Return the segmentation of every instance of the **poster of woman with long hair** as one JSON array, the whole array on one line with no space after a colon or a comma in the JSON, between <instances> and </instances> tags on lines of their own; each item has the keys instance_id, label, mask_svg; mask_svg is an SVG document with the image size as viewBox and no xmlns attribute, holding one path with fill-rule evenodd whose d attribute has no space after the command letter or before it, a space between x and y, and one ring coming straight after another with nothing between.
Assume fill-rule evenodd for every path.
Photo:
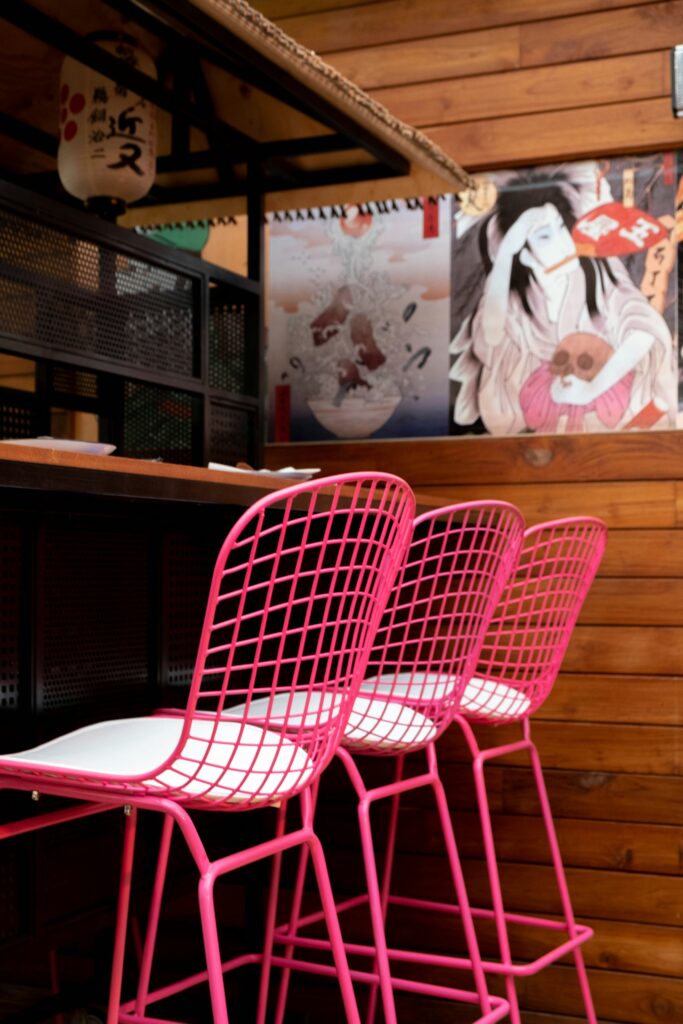
<instances>
[{"instance_id":1,"label":"poster of woman with long hair","mask_svg":"<svg viewBox=\"0 0 683 1024\"><path fill-rule=\"evenodd\" d=\"M476 193L461 197L454 214L451 368L454 431L498 434L580 432L674 427L677 413L677 355L675 341L675 245L673 240L675 189L673 154L667 154L495 173L482 180Z\"/></svg>"}]
</instances>

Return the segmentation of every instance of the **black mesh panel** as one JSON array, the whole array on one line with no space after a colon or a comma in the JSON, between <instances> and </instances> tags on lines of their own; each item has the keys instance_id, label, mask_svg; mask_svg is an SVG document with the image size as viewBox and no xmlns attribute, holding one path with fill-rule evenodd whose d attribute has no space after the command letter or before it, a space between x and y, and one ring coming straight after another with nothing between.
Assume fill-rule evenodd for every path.
<instances>
[{"instance_id":1,"label":"black mesh panel","mask_svg":"<svg viewBox=\"0 0 683 1024\"><path fill-rule=\"evenodd\" d=\"M244 304L229 301L222 289L212 288L209 293L210 298L209 345L209 382L211 387L241 394L250 393L246 361L246 310Z\"/></svg>"},{"instance_id":2,"label":"black mesh panel","mask_svg":"<svg viewBox=\"0 0 683 1024\"><path fill-rule=\"evenodd\" d=\"M251 437L252 431L252 414L246 410L212 402L210 406L210 461L232 464L238 461L249 461L252 449Z\"/></svg>"},{"instance_id":3,"label":"black mesh panel","mask_svg":"<svg viewBox=\"0 0 683 1024\"><path fill-rule=\"evenodd\" d=\"M189 685L195 662L214 564L218 549L218 543L212 546L182 534L169 534L164 543L164 581L163 590L164 612L164 626L166 662L162 683L172 686Z\"/></svg>"},{"instance_id":4,"label":"black mesh panel","mask_svg":"<svg viewBox=\"0 0 683 1024\"><path fill-rule=\"evenodd\" d=\"M3 522L0 543L0 712L4 713L18 707L19 663L20 593L21 540L19 528Z\"/></svg>"},{"instance_id":5,"label":"black mesh panel","mask_svg":"<svg viewBox=\"0 0 683 1024\"><path fill-rule=\"evenodd\" d=\"M192 376L196 362L194 317L196 284L190 276L117 252L101 243L86 241L5 210L0 210L0 333L32 341L50 349L156 371Z\"/></svg>"},{"instance_id":6,"label":"black mesh panel","mask_svg":"<svg viewBox=\"0 0 683 1024\"><path fill-rule=\"evenodd\" d=\"M146 535L100 527L95 533L83 528L71 530L55 525L46 527L44 542L44 578L42 594L43 635L42 674L37 681L37 705L42 711L93 704L102 712L108 702L120 706L128 694L141 691L148 683L149 589Z\"/></svg>"},{"instance_id":7,"label":"black mesh panel","mask_svg":"<svg viewBox=\"0 0 683 1024\"><path fill-rule=\"evenodd\" d=\"M123 441L119 454L130 457L160 459L174 463L189 464L193 463L193 421L199 414L200 399L190 394L140 383L127 382L124 391L124 418Z\"/></svg>"},{"instance_id":8,"label":"black mesh panel","mask_svg":"<svg viewBox=\"0 0 683 1024\"><path fill-rule=\"evenodd\" d=\"M39 431L35 400L32 396L25 396L20 392L0 388L0 439L35 437Z\"/></svg>"}]
</instances>

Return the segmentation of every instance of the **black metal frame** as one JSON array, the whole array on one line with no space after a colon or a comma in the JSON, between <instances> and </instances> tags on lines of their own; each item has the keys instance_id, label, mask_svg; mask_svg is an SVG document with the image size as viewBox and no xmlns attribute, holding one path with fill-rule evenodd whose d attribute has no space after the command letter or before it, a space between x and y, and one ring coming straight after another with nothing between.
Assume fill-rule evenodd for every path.
<instances>
[{"instance_id":1,"label":"black metal frame","mask_svg":"<svg viewBox=\"0 0 683 1024\"><path fill-rule=\"evenodd\" d=\"M216 185L166 188L156 185L138 205L154 205L242 195L252 186L248 176L235 176L235 166L258 167L262 190L277 191L408 174L409 161L393 147L373 134L323 97L185 0L101 0L165 42L168 53L183 52L183 62L164 62L173 83L172 88L135 69L24 0L14 0L0 8L0 17L41 41L100 71L173 115L173 153L159 160L159 172L214 166L220 179ZM261 143L215 116L207 102L208 94L200 68L200 60L210 62L318 122L327 134L303 138ZM0 113L0 132L51 156L57 149L57 137ZM362 149L374 161L322 170L305 170L289 162L288 157ZM187 128L190 124L206 132L210 149L200 153L189 153ZM54 195L59 189L57 174L35 175L29 183L37 190Z\"/></svg>"},{"instance_id":2,"label":"black metal frame","mask_svg":"<svg viewBox=\"0 0 683 1024\"><path fill-rule=\"evenodd\" d=\"M62 349L46 344L40 336L30 337L9 334L0 327L0 350L37 360L47 370L37 382L35 394L25 394L23 401L35 409L43 433L49 432L49 407L54 398L49 375L54 366L68 366L95 373L111 397L109 401L103 396L97 402L81 398L71 407L99 412L107 424L102 440L120 445L123 427L120 397L116 398L126 382L159 387L196 397L200 412L193 426L192 462L205 465L211 457L211 410L217 408L244 413L250 423L250 443L240 456L253 464L259 461L263 427L262 347L259 340L262 320L262 291L261 287L263 215L260 193L256 192L250 202L250 278L242 277L81 211L74 210L6 183L0 183L0 220L4 211L76 239L104 247L99 251L137 259L162 270L178 273L192 282L194 339L192 365L186 374L148 368L131 360ZM217 288L225 295L244 306L244 386L242 391L229 391L212 383L209 293ZM45 280L44 272L33 275L22 270L20 278L22 285L39 287ZM0 251L0 276L17 280L17 270L5 264L4 254ZM77 285L67 284L68 294L76 293Z\"/></svg>"},{"instance_id":3,"label":"black metal frame","mask_svg":"<svg viewBox=\"0 0 683 1024\"><path fill-rule=\"evenodd\" d=\"M203 403L202 444L197 446L195 461L207 461L209 405L216 397L234 407L252 407L253 400L244 395L213 393L208 383L207 303L209 277L238 289L255 309L248 322L248 349L253 355L253 378L258 395L256 424L247 458L258 465L261 457L264 420L262 318L264 193L403 175L409 171L409 163L404 156L284 69L186 0L100 0L164 43L159 81L135 69L26 0L0 5L0 18L61 52L96 69L172 114L172 153L157 160L159 173L216 167L218 181L212 184L165 187L156 184L138 205L164 205L247 195L249 281L175 252L82 214L78 203L63 191L56 171L23 176L19 183L38 195L60 200L58 205L38 201L6 184L0 202L10 202L26 209L33 205L38 218L114 246L118 252L136 254L203 278L201 371L198 377L177 379L173 375L146 372L142 367L130 367L126 376L202 395ZM200 64L207 61L320 123L322 135L261 143L215 116ZM0 134L48 156L57 156L58 137L0 111ZM347 152L361 148L367 161L318 170L306 170L291 162L296 157ZM8 351L54 360L55 354L21 339L0 337L0 344ZM121 373L119 368L60 353L59 360L106 373ZM205 131L210 148L202 152L189 151L189 126Z\"/></svg>"}]
</instances>

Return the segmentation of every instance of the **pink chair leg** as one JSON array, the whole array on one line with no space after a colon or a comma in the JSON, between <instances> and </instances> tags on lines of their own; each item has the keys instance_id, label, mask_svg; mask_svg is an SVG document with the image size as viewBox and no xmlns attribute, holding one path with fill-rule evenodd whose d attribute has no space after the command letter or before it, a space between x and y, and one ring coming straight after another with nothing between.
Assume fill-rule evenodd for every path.
<instances>
[{"instance_id":1,"label":"pink chair leg","mask_svg":"<svg viewBox=\"0 0 683 1024\"><path fill-rule=\"evenodd\" d=\"M370 816L371 800L364 796L358 803L358 817L369 904L373 933L376 969L378 974L385 1019L385 1024L397 1024L397 1020L395 1006L384 924L384 914L379 883L371 827Z\"/></svg>"},{"instance_id":2,"label":"pink chair leg","mask_svg":"<svg viewBox=\"0 0 683 1024\"><path fill-rule=\"evenodd\" d=\"M302 845L298 864L289 922L289 934L296 934L298 928L308 862L309 853L307 845ZM285 1012L290 978L291 978L291 969L283 968L279 987L274 1019L274 1024L282 1024ZM311 818L315 814L320 782L319 777L310 788L310 796ZM293 944L288 944L285 948L284 954L285 958L291 958L295 948Z\"/></svg>"},{"instance_id":3,"label":"pink chair leg","mask_svg":"<svg viewBox=\"0 0 683 1024\"><path fill-rule=\"evenodd\" d=\"M273 862L266 915L264 941L256 1019L256 1024L265 1024L269 991L271 967L278 900L279 895L282 859L282 852L278 851L273 857ZM284 834L286 822L287 802L283 801L278 811L275 838L279 838Z\"/></svg>"},{"instance_id":4,"label":"pink chair leg","mask_svg":"<svg viewBox=\"0 0 683 1024\"><path fill-rule=\"evenodd\" d=\"M135 1010L136 1014L143 1015L146 1006L149 989L152 965L158 930L159 919L171 843L174 820L169 816L164 816L159 851L144 945L141 958L140 973L136 997Z\"/></svg>"},{"instance_id":5,"label":"pink chair leg","mask_svg":"<svg viewBox=\"0 0 683 1024\"><path fill-rule=\"evenodd\" d=\"M387 832L387 837L380 895L382 907L383 918L385 926L389 899L394 858L401 793L397 792L391 797L390 816ZM371 984L366 1014L366 1024L374 1024L379 989L377 984ZM395 782L400 782L402 778L405 760L404 754L396 758ZM376 960L373 965L373 973L377 973L377 965Z\"/></svg>"},{"instance_id":6,"label":"pink chair leg","mask_svg":"<svg viewBox=\"0 0 683 1024\"><path fill-rule=\"evenodd\" d=\"M49 960L50 972L51 990L52 994L57 995L60 993L60 985L58 959L58 952L55 948L49 950ZM65 1019L63 1013L57 1013L54 1017L54 1024L65 1024Z\"/></svg>"},{"instance_id":7,"label":"pink chair leg","mask_svg":"<svg viewBox=\"0 0 683 1024\"><path fill-rule=\"evenodd\" d=\"M512 967L512 958L495 847L484 770L486 762L484 756L477 756L473 762L474 778L485 853L488 877L501 962L506 967ZM505 972L506 997L509 1003L511 1024L521 1024L521 1017L514 979L511 974Z\"/></svg>"},{"instance_id":8,"label":"pink chair leg","mask_svg":"<svg viewBox=\"0 0 683 1024\"><path fill-rule=\"evenodd\" d=\"M435 776L432 785L436 801L450 868L463 927L475 985L479 998L482 1015L490 1013L492 1009L481 959L477 937L466 888L444 787L439 777Z\"/></svg>"},{"instance_id":9,"label":"pink chair leg","mask_svg":"<svg viewBox=\"0 0 683 1024\"><path fill-rule=\"evenodd\" d=\"M133 808L126 808L126 816L120 881L115 930L114 946L107 1017L107 1024L118 1024L120 1007L127 924L131 889L137 818L137 810Z\"/></svg>"},{"instance_id":10,"label":"pink chair leg","mask_svg":"<svg viewBox=\"0 0 683 1024\"><path fill-rule=\"evenodd\" d=\"M320 894L336 970L346 1015L347 1024L361 1024L345 949L328 872L321 843L317 836L311 834L307 841Z\"/></svg>"},{"instance_id":11,"label":"pink chair leg","mask_svg":"<svg viewBox=\"0 0 683 1024\"><path fill-rule=\"evenodd\" d=\"M537 748L530 742L529 752L551 854L554 869L561 900L568 933L571 938L576 936L576 924L553 819ZM579 983L589 1024L598 1024L583 956L582 949L577 945L573 953Z\"/></svg>"},{"instance_id":12,"label":"pink chair leg","mask_svg":"<svg viewBox=\"0 0 683 1024\"><path fill-rule=\"evenodd\" d=\"M198 888L199 904L212 1009L213 1024L229 1024L224 980L219 943L213 894L215 878L213 871L206 873L200 879Z\"/></svg>"}]
</instances>

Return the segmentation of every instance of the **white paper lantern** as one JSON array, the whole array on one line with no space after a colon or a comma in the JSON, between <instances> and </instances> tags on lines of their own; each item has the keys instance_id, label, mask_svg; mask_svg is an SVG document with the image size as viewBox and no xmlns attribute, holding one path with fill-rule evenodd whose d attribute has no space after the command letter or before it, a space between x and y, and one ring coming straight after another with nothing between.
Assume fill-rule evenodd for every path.
<instances>
[{"instance_id":1,"label":"white paper lantern","mask_svg":"<svg viewBox=\"0 0 683 1024\"><path fill-rule=\"evenodd\" d=\"M154 105L97 71L67 56L62 65L60 84L60 139L58 151L58 174L65 190L100 212L110 210L113 215L122 212L126 204L142 198L154 183L156 164L156 109ZM151 58L131 37L102 33L89 37L100 47L143 73L156 78L156 68Z\"/></svg>"}]
</instances>

